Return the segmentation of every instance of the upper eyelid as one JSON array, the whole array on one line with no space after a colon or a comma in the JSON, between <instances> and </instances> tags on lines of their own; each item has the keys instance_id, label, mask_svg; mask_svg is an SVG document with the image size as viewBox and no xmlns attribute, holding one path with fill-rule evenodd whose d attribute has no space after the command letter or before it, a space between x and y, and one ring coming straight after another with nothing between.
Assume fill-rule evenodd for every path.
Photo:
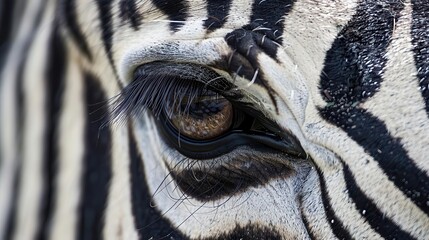
<instances>
[{"instance_id":1,"label":"upper eyelid","mask_svg":"<svg viewBox=\"0 0 429 240\"><path fill-rule=\"evenodd\" d=\"M160 61L170 61L180 63L191 63L209 66L218 61L229 51L229 48L224 40L224 37L210 37L210 38L201 40L189 39L175 39L156 41L138 41L138 43L133 46L129 46L122 54L121 52L118 62L118 72L122 82L126 85L132 78L134 72L139 66L153 62Z\"/></svg>"}]
</instances>

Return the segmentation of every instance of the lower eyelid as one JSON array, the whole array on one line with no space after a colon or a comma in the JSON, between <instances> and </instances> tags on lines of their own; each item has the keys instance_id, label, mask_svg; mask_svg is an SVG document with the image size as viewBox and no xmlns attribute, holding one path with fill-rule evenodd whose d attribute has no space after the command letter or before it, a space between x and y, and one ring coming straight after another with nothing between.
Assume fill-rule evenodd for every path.
<instances>
[{"instance_id":1,"label":"lower eyelid","mask_svg":"<svg viewBox=\"0 0 429 240\"><path fill-rule=\"evenodd\" d=\"M300 158L304 158L305 154L300 145L297 145L293 142L287 141L273 134L271 136L264 133L253 132L251 133L240 130L234 130L230 131L223 136L209 141L200 141L191 139L180 135L164 116L157 122L158 129L165 142L171 147L175 149L185 156L195 159L199 159L202 160L214 158L231 152L235 149L241 146L248 146L254 148L255 150L260 149L265 150L270 149L276 152L289 154L291 157Z\"/></svg>"}]
</instances>

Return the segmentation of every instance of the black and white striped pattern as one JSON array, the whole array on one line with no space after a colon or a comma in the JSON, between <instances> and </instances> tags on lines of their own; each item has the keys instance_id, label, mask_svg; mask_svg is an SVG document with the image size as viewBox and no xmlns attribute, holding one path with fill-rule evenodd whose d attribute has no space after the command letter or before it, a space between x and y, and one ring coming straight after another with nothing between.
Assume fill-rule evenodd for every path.
<instances>
[{"instance_id":1,"label":"black and white striped pattern","mask_svg":"<svg viewBox=\"0 0 429 240\"><path fill-rule=\"evenodd\" d=\"M353 0L318 1L302 0L92 0L28 0L14 34L8 34L10 47L1 72L1 96L0 239L265 239L425 239L429 237L429 85L429 6L424 0L357 1ZM221 156L202 161L187 158L165 141L157 118L148 113L141 116L125 116L122 124L115 124L108 102L129 85L137 68L155 63L186 63L206 66L232 83L241 94L239 100L292 136L306 152L307 157L296 157L277 151L268 151L250 144L238 147Z\"/></svg>"}]
</instances>

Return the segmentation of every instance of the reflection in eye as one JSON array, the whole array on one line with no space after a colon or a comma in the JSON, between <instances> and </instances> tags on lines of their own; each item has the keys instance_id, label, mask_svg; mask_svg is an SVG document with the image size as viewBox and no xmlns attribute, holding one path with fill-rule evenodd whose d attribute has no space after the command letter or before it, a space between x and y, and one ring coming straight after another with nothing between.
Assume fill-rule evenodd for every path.
<instances>
[{"instance_id":1,"label":"reflection in eye","mask_svg":"<svg viewBox=\"0 0 429 240\"><path fill-rule=\"evenodd\" d=\"M215 138L222 135L231 128L233 121L233 107L231 103L223 97L208 90L204 96L196 97L190 103L174 107L169 115L169 119L173 125L180 134L195 140L207 140Z\"/></svg>"}]
</instances>

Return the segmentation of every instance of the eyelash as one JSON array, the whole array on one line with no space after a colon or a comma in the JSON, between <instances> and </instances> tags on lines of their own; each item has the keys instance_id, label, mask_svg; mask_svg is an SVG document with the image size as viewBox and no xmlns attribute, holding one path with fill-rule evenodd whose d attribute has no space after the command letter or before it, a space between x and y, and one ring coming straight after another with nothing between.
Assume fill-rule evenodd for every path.
<instances>
[{"instance_id":1,"label":"eyelash","mask_svg":"<svg viewBox=\"0 0 429 240\"><path fill-rule=\"evenodd\" d=\"M124 122L130 115L138 118L143 116L149 109L157 119L164 112L167 116L171 115L173 110L172 106L183 106L185 113L195 99L206 94L208 90L213 90L218 94L226 93L231 87L229 83L222 77L212 75L212 77L204 80L183 75L172 70L168 72L158 71L145 71L145 69L137 69L135 75L134 80L122 90L120 94L109 100L110 118L109 123L120 124Z\"/></svg>"}]
</instances>

